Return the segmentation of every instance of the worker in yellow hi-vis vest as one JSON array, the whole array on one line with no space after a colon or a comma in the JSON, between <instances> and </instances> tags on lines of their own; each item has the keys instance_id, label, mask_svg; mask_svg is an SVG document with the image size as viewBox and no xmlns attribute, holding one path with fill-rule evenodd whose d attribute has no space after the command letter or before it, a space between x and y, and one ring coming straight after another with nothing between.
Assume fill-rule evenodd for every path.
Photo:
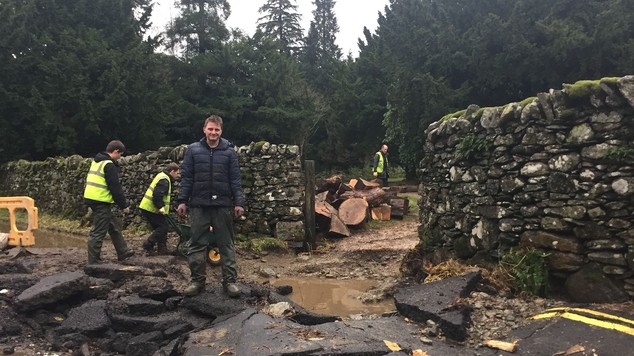
<instances>
[{"instance_id":1,"label":"worker in yellow hi-vis vest","mask_svg":"<svg viewBox=\"0 0 634 356\"><path fill-rule=\"evenodd\" d=\"M381 186L386 187L388 186L388 180L389 176L388 169L388 156L387 158L388 146L385 144L383 144L378 152L375 154L372 166L373 168L373 175L381 185Z\"/></svg>"},{"instance_id":2,"label":"worker in yellow hi-vis vest","mask_svg":"<svg viewBox=\"0 0 634 356\"><path fill-rule=\"evenodd\" d=\"M155 176L140 203L139 207L143 216L154 230L142 245L147 255L154 255L154 247L156 244L158 255L168 255L167 243L168 224L166 216L169 213L173 181L180 179L180 167L175 163L171 163L166 166L164 170Z\"/></svg>"},{"instance_id":3,"label":"worker in yellow hi-vis vest","mask_svg":"<svg viewBox=\"0 0 634 356\"><path fill-rule=\"evenodd\" d=\"M93 264L102 262L100 254L103 241L107 233L109 234L118 256L118 260L122 261L134 255L134 251L129 249L123 237L121 220L113 214L112 208L115 204L126 214L131 212L119 180L119 166L118 161L126 150L122 141L114 140L107 145L105 152L101 152L96 155L87 175L84 199L86 205L92 209L92 227L89 234L87 246L88 254L88 263Z\"/></svg>"}]
</instances>

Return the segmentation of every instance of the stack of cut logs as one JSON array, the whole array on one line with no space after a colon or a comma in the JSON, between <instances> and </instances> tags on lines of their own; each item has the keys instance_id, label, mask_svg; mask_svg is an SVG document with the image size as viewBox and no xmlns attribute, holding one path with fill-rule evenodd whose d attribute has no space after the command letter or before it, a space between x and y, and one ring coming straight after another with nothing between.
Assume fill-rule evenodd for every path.
<instances>
[{"instance_id":1,"label":"stack of cut logs","mask_svg":"<svg viewBox=\"0 0 634 356\"><path fill-rule=\"evenodd\" d=\"M339 236L350 236L349 227L361 227L370 218L376 220L390 220L392 216L401 218L409 211L409 202L407 198L398 197L396 191L391 191L388 187L382 188L380 183L359 178L350 180L349 183L343 183L341 176L333 176L320 181L316 188L315 205L316 223L319 230Z\"/></svg>"}]
</instances>

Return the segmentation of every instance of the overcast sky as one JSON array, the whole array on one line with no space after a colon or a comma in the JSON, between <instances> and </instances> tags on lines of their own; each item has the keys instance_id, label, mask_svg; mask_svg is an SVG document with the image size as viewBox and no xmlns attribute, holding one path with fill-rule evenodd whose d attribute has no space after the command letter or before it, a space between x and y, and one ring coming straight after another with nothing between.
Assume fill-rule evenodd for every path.
<instances>
[{"instance_id":1,"label":"overcast sky","mask_svg":"<svg viewBox=\"0 0 634 356\"><path fill-rule=\"evenodd\" d=\"M340 30L337 36L337 43L342 49L344 56L350 51L356 58L358 52L357 39L363 37L363 30L364 26L374 32L377 25L378 12L384 12L385 6L389 4L389 0L336 0L334 10ZM239 28L251 35L255 32L256 22L260 16L258 10L266 0L229 0L231 7L231 15L227 21L228 27ZM177 12L173 7L174 0L156 0L157 4L154 9L153 22L156 31L162 31L165 25L169 22L170 16L176 16ZM298 11L302 16L302 27L307 33L312 17L312 13L314 9L313 0L295 0L295 4L298 5Z\"/></svg>"}]
</instances>

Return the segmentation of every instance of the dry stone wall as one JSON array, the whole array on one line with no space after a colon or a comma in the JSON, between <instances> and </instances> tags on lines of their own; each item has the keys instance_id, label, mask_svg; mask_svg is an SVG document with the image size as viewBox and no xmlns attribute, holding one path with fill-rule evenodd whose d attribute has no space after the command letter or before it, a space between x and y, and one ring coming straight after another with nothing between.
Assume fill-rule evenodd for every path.
<instances>
[{"instance_id":1,"label":"dry stone wall","mask_svg":"<svg viewBox=\"0 0 634 356\"><path fill-rule=\"evenodd\" d=\"M245 219L235 222L238 233L258 235L274 235L286 240L302 241L304 237L303 223L304 219L303 206L305 188L299 147L295 145L273 144L266 142L260 142L237 148L241 169L242 182L246 200L246 210ZM86 175L92 159L75 155L68 157L58 157L36 162L20 161L10 162L0 167L0 196L29 196L35 199L36 205L41 212L74 217L79 217L87 212L82 199ZM121 166L120 179L126 195L134 212L126 217L126 224L139 225L144 224L137 207L152 178L169 162L181 163L187 146L183 145L176 147L163 147L156 151L150 151L122 157L119 162ZM178 191L178 183L176 183L172 201L175 201Z\"/></svg>"},{"instance_id":2,"label":"dry stone wall","mask_svg":"<svg viewBox=\"0 0 634 356\"><path fill-rule=\"evenodd\" d=\"M574 300L586 302L621 301L634 297L634 75L620 78L608 78L598 81L584 81L565 86L563 90L551 90L524 101L494 108L481 108L474 106L431 124L426 131L425 158L421 163L420 208L420 248L426 257L434 262L455 257L478 263L496 260L515 246L532 247L545 251L552 280L559 282Z\"/></svg>"}]
</instances>

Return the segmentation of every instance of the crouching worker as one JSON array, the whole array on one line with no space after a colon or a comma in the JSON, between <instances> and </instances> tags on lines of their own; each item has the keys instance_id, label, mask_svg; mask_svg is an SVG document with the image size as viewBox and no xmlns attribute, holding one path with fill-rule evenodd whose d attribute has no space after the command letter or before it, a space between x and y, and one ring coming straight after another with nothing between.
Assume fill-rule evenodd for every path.
<instances>
[{"instance_id":1,"label":"crouching worker","mask_svg":"<svg viewBox=\"0 0 634 356\"><path fill-rule=\"evenodd\" d=\"M169 212L173 181L180 179L180 167L175 163L171 163L166 166L164 170L155 176L145 194L139 206L142 215L150 225L153 230L151 234L143 244L143 248L148 255L154 254L154 248L156 245L158 255L168 255L167 242L168 224L166 216Z\"/></svg>"}]
</instances>

